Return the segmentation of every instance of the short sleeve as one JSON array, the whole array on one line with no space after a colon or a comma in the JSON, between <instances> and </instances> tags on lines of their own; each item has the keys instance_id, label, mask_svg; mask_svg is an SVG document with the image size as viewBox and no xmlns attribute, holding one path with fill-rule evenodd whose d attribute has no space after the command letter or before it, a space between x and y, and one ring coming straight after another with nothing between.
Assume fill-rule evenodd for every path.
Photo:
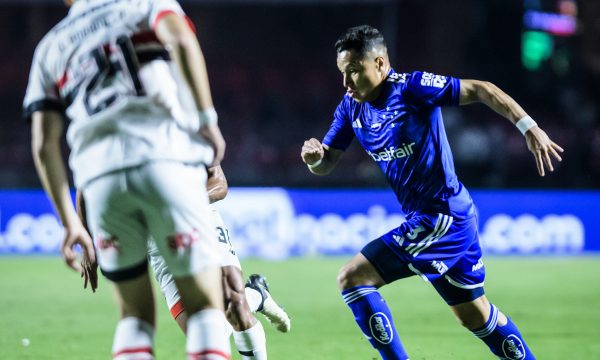
<instances>
[{"instance_id":1,"label":"short sleeve","mask_svg":"<svg viewBox=\"0 0 600 360\"><path fill-rule=\"evenodd\" d=\"M65 110L64 103L59 95L56 80L51 78L44 68L41 59L44 59L42 45L38 45L33 59L23 105L23 115L25 119L29 121L32 115L35 111L55 111L64 114Z\"/></svg>"},{"instance_id":2,"label":"short sleeve","mask_svg":"<svg viewBox=\"0 0 600 360\"><path fill-rule=\"evenodd\" d=\"M351 143L355 135L351 123L348 99L344 98L335 111L333 121L323 140L324 144L332 148L340 150L346 150Z\"/></svg>"},{"instance_id":3,"label":"short sleeve","mask_svg":"<svg viewBox=\"0 0 600 360\"><path fill-rule=\"evenodd\" d=\"M174 13L179 15L187 19L186 15L178 2L174 0L152 0L151 3L149 18L149 26L153 29L155 28L159 20L164 16L168 14Z\"/></svg>"},{"instance_id":4,"label":"short sleeve","mask_svg":"<svg viewBox=\"0 0 600 360\"><path fill-rule=\"evenodd\" d=\"M455 106L459 104L460 92L460 80L456 78L424 72L413 72L409 77L404 85L403 94L404 99L411 104L419 108L446 106Z\"/></svg>"}]
</instances>

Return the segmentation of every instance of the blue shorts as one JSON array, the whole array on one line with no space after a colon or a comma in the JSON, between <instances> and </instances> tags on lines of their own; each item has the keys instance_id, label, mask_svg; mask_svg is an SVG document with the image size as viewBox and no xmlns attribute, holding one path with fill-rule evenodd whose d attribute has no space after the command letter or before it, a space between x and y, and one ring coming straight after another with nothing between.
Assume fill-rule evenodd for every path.
<instances>
[{"instance_id":1,"label":"blue shorts","mask_svg":"<svg viewBox=\"0 0 600 360\"><path fill-rule=\"evenodd\" d=\"M366 245L361 252L375 268L386 283L414 275L418 275L432 284L448 304L453 305L473 300L485 294L483 289L485 274L485 268L483 264L477 229L477 219L476 215L461 219L442 214L430 214L412 213L402 225Z\"/></svg>"}]
</instances>

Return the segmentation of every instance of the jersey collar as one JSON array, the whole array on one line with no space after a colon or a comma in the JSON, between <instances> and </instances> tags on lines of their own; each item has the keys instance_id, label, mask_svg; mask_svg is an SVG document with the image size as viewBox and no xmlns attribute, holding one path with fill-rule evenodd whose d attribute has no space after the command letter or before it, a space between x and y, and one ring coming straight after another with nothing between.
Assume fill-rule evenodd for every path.
<instances>
[{"instance_id":1,"label":"jersey collar","mask_svg":"<svg viewBox=\"0 0 600 360\"><path fill-rule=\"evenodd\" d=\"M387 75L385 80L381 83L382 88L380 93L378 97L374 100L368 103L372 106L376 108L380 108L386 105L386 101L392 89L391 83L387 81L389 78L391 74L395 73L395 72L392 67L390 70Z\"/></svg>"}]
</instances>

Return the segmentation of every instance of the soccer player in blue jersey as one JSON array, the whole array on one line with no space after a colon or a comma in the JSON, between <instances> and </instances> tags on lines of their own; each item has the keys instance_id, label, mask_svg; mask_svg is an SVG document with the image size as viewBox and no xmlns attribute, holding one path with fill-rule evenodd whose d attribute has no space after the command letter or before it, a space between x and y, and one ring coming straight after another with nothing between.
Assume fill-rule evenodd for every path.
<instances>
[{"instance_id":1,"label":"soccer player in blue jersey","mask_svg":"<svg viewBox=\"0 0 600 360\"><path fill-rule=\"evenodd\" d=\"M384 285L416 274L429 281L450 307L460 323L483 341L498 358L505 359L536 359L515 324L486 298L483 287L485 273L477 230L477 212L468 191L456 177L451 151L445 133L440 107L481 102L512 122L523 133L529 149L534 156L539 174L544 177L546 169L553 171L552 157L560 162L562 151L513 99L489 82L460 79L423 72L398 73L391 69L383 36L377 29L364 25L348 29L336 42L337 65L343 76L343 83L346 93L335 111L332 124L322 142L314 138L305 141L300 155L311 172L317 175L326 175L332 171L355 136L371 158L380 166L406 214L406 222L369 243L339 271L338 282L344 300L354 314L356 322L369 341L380 353L383 359L409 359L395 327L389 308L377 289Z\"/></svg>"}]
</instances>

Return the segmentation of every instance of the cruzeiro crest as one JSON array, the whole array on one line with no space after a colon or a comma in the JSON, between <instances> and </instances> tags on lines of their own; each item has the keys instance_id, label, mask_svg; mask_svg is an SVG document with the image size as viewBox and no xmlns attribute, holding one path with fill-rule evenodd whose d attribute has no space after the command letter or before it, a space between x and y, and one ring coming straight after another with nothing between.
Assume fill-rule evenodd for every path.
<instances>
[{"instance_id":1,"label":"cruzeiro crest","mask_svg":"<svg viewBox=\"0 0 600 360\"><path fill-rule=\"evenodd\" d=\"M503 352L507 359L516 360L521 360L525 359L526 355L522 341L515 334L511 334L503 341L502 346Z\"/></svg>"}]
</instances>

